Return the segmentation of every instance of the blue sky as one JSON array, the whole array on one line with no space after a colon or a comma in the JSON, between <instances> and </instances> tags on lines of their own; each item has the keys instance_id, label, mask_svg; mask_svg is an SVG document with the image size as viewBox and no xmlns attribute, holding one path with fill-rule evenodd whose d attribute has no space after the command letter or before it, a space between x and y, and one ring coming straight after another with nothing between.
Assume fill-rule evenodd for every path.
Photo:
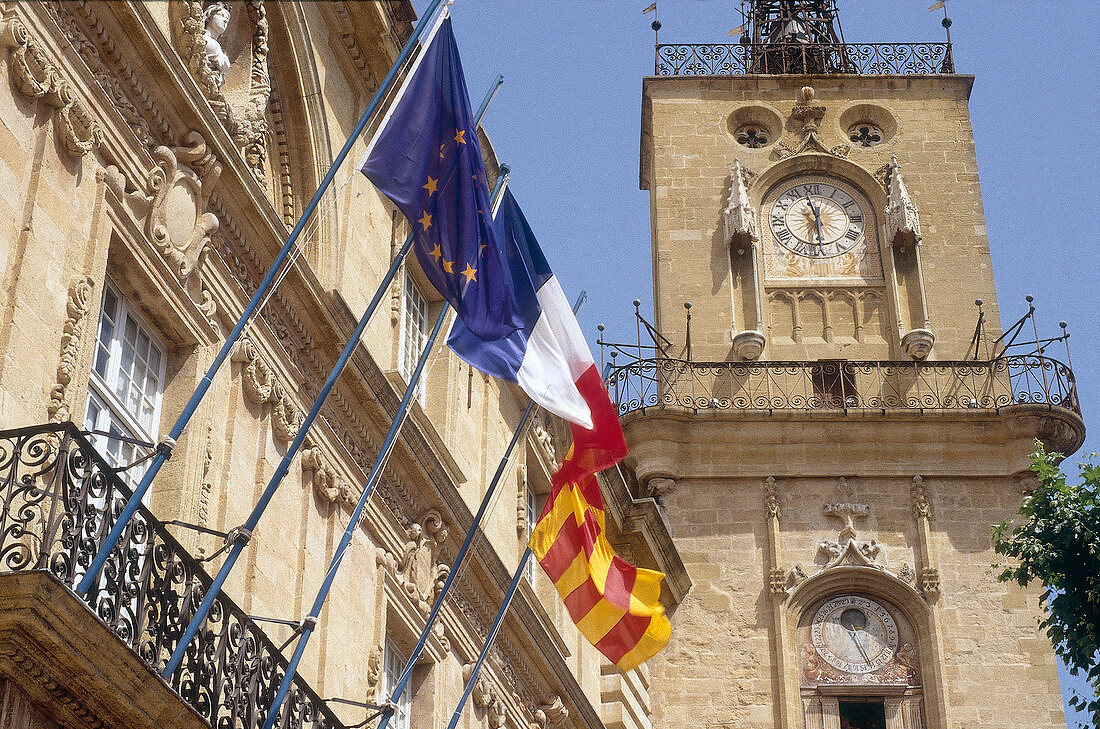
<instances>
[{"instance_id":1,"label":"blue sky","mask_svg":"<svg viewBox=\"0 0 1100 729\"><path fill-rule=\"evenodd\" d=\"M611 336L629 337L633 331L631 300L641 298L647 316L652 308L648 193L638 190L638 166L641 78L653 72L652 16L640 15L649 0L457 0L452 11L472 101L476 104L498 72L506 78L485 123L500 158L513 166L512 188L569 296L584 288L590 297L579 319L593 341L597 323L605 322ZM1007 326L1026 311L1025 294L1035 295L1041 332L1056 333L1059 319L1070 322L1072 356L1089 436L1080 454L1100 450L1100 335L1097 324L1100 158L1097 141L1100 111L1095 83L1100 71L1096 44L1100 34L1100 3L1093 0L948 0L957 71L976 76L971 105L985 209L1000 304ZM931 0L839 0L842 24L848 42L941 41L941 13L928 13ZM660 3L661 42L726 42L726 31L741 23L736 0L666 0Z\"/></svg>"}]
</instances>

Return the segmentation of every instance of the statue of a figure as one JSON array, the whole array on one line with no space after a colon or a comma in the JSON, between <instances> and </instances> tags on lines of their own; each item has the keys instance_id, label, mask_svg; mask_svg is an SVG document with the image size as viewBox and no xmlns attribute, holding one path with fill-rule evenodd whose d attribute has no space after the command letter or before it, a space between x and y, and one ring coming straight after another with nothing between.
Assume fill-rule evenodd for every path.
<instances>
[{"instance_id":1,"label":"statue of a figure","mask_svg":"<svg viewBox=\"0 0 1100 729\"><path fill-rule=\"evenodd\" d=\"M230 61L218 40L227 29L230 18L230 11L227 3L219 1L210 4L204 11L204 26L205 55L208 65L212 72L212 80L216 88L220 89L230 68Z\"/></svg>"}]
</instances>

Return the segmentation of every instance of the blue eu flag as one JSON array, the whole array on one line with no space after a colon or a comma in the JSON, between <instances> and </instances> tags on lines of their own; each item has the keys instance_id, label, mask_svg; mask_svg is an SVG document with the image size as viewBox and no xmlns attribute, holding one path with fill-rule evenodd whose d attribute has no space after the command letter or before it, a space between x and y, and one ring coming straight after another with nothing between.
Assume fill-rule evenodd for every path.
<instances>
[{"instance_id":1,"label":"blue eu flag","mask_svg":"<svg viewBox=\"0 0 1100 729\"><path fill-rule=\"evenodd\" d=\"M472 332L485 339L498 339L522 327L523 321L508 249L501 246L492 219L490 195L476 128L450 20L446 19L433 37L383 129L376 136L375 145L360 169L402 212L414 228L414 250L427 277ZM520 281L520 287L531 287L530 281Z\"/></svg>"}]
</instances>

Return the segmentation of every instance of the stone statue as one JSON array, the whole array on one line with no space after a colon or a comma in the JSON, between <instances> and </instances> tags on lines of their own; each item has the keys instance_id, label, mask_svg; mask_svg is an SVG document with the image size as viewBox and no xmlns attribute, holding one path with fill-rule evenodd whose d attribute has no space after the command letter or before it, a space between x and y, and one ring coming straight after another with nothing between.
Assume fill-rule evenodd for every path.
<instances>
[{"instance_id":1,"label":"stone statue","mask_svg":"<svg viewBox=\"0 0 1100 729\"><path fill-rule=\"evenodd\" d=\"M208 66L211 71L211 79L216 88L220 89L230 68L230 61L218 40L227 29L230 18L230 11L227 3L219 1L210 4L204 11L204 22L205 30L203 36L205 44L205 54Z\"/></svg>"}]
</instances>

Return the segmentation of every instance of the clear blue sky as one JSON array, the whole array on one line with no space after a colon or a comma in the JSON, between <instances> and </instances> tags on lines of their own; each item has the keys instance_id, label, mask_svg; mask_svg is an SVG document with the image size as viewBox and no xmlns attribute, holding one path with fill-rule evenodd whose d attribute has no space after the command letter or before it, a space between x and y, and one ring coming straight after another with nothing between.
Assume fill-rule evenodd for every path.
<instances>
[{"instance_id":1,"label":"clear blue sky","mask_svg":"<svg viewBox=\"0 0 1100 729\"><path fill-rule=\"evenodd\" d=\"M652 300L648 193L638 190L638 168L641 78L653 72L652 16L640 15L649 0L457 0L452 10L472 101L477 104L497 72L507 78L485 122L500 158L514 167L512 186L568 295L585 288L590 296L580 321L593 341L597 322L606 322L610 335L632 336L631 299L640 298L648 315ZM957 71L977 76L971 103L983 195L1000 304L1007 326L1026 310L1024 294L1035 295L1041 329L1054 334L1061 318L1070 322L1072 356L1090 437L1079 455L1100 449L1100 341L1097 320L1100 189L1100 107L1097 98L1100 3L1095 0L949 0ZM932 0L838 0L847 41L942 41L941 13L928 13ZM741 23L736 0L665 0L660 3L661 42L726 42L726 31Z\"/></svg>"}]
</instances>

